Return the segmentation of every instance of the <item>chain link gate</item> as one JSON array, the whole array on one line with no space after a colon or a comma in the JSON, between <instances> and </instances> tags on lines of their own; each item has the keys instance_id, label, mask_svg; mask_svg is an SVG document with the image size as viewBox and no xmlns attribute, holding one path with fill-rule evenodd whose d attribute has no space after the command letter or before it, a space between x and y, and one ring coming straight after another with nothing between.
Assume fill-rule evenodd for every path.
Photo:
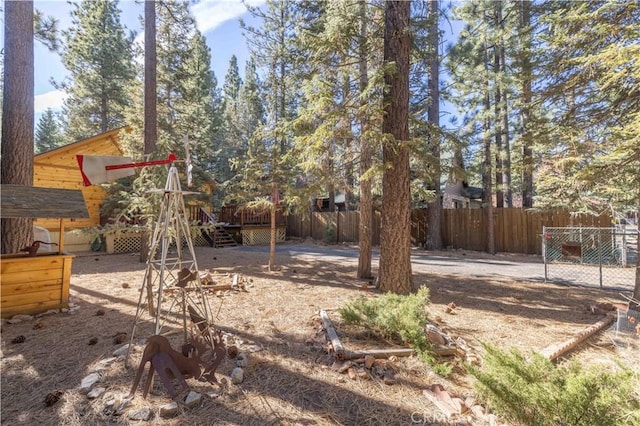
<instances>
[{"instance_id":1,"label":"chain link gate","mask_svg":"<svg viewBox=\"0 0 640 426\"><path fill-rule=\"evenodd\" d=\"M614 288L633 289L635 278L635 270L638 253L637 249L638 229L629 227L596 228L586 227L543 227L542 242L542 251L545 268L545 281L578 283L587 285Z\"/></svg>"}]
</instances>

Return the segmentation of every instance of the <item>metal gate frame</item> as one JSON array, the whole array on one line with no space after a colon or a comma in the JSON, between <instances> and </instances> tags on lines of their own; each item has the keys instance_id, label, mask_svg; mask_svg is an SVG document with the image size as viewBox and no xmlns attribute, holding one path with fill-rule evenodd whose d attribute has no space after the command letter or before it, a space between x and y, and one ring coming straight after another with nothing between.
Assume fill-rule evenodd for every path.
<instances>
[{"instance_id":1,"label":"metal gate frame","mask_svg":"<svg viewBox=\"0 0 640 426\"><path fill-rule=\"evenodd\" d=\"M576 265L578 268L582 265L598 266L598 279L600 288L603 288L603 268L625 268L635 263L638 255L635 244L630 248L630 241L638 237L638 230L613 227L609 228L587 227L543 227L542 240L542 253L545 270L545 282L549 280L549 265L554 264Z\"/></svg>"}]
</instances>

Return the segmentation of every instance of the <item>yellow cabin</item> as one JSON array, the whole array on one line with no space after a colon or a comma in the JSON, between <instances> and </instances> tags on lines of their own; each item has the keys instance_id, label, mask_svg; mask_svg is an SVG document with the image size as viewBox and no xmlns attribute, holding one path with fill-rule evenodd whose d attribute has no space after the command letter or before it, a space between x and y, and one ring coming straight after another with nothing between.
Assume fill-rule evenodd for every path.
<instances>
[{"instance_id":1,"label":"yellow cabin","mask_svg":"<svg viewBox=\"0 0 640 426\"><path fill-rule=\"evenodd\" d=\"M65 223L65 228L69 230L87 228L100 225L100 210L104 195L104 189L97 185L85 187L76 158L77 154L104 156L123 156L120 146L121 133L130 131L128 127L123 127L46 152L34 156L34 175L33 186L45 188L55 188L81 190L90 217L81 219L73 219ZM39 218L34 221L34 225L40 226L50 231L58 231L59 220L48 218Z\"/></svg>"}]
</instances>

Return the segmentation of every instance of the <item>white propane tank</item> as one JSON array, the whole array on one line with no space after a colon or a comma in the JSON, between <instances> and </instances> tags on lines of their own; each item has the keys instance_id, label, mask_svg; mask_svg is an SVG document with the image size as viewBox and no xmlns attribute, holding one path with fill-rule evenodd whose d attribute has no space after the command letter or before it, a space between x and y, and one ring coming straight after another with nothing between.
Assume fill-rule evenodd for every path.
<instances>
[{"instance_id":1,"label":"white propane tank","mask_svg":"<svg viewBox=\"0 0 640 426\"><path fill-rule=\"evenodd\" d=\"M48 230L40 226L34 225L33 227L34 239L37 240L48 243L49 244L40 244L38 251L39 253L44 252L46 253L51 252L51 238L50 234Z\"/></svg>"}]
</instances>

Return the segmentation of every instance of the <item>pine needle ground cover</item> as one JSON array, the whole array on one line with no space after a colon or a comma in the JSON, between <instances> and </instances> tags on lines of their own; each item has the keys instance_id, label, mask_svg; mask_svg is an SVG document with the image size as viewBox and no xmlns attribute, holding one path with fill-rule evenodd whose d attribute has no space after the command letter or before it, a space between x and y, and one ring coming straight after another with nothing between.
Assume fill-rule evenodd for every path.
<instances>
[{"instance_id":1,"label":"pine needle ground cover","mask_svg":"<svg viewBox=\"0 0 640 426\"><path fill-rule=\"evenodd\" d=\"M238 273L247 284L247 292L230 292L210 296L215 323L231 336L237 347L250 353L242 384L231 385L229 378L235 364L227 358L218 370L217 378L229 381L227 389L218 397L207 396L213 387L189 378L189 387L205 396L201 405L168 419L159 417L159 407L170 402L167 392L158 379L146 400L138 394L129 408L151 407L155 417L148 422L129 421L126 415L115 418L103 412L105 400L89 400L77 390L81 380L102 360L122 345L113 343L115 334L130 333L145 269L137 254L98 255L80 253L73 263L70 294L78 310L14 324L3 323L1 336L0 423L10 425L93 425L103 424L196 425L227 424L260 425L411 424L413 419L424 419L438 410L423 397L422 390L437 382L456 395L473 396L473 381L462 365L454 365L451 376L443 379L418 357L400 358L394 362L396 385L387 385L378 380L351 379L331 369L332 360L325 350L318 313L321 308L329 312L343 343L352 350L407 346L367 330L350 331L336 310L362 297L375 300L381 293L363 289L363 282L354 278L358 258L323 256L324 246L308 244L292 247L297 254L291 256L283 254L286 245L278 245L277 264L282 266L280 271L267 272L268 254L239 248L223 249L197 247L198 269L210 271L219 283ZM588 310L589 304L614 300L618 294L535 282L482 279L466 276L436 275L414 268L414 280L429 289L428 318L453 338L460 337L480 352L484 341L502 348L518 347L524 354L562 340L600 319ZM113 394L129 394L141 352L134 352L129 370L118 361L104 370L100 384ZM573 354L583 364L615 363L623 354L612 348L610 341L602 336L589 341ZM63 393L48 407L44 399L59 390ZM447 313L447 304L456 303L457 309ZM626 358L637 362L637 349ZM437 255L454 259L453 253L441 252ZM19 336L26 338L20 343L11 343ZM175 325L179 339L180 323ZM466 253L466 258L480 254ZM141 341L146 337L136 332ZM262 349L251 353L249 348Z\"/></svg>"}]
</instances>

